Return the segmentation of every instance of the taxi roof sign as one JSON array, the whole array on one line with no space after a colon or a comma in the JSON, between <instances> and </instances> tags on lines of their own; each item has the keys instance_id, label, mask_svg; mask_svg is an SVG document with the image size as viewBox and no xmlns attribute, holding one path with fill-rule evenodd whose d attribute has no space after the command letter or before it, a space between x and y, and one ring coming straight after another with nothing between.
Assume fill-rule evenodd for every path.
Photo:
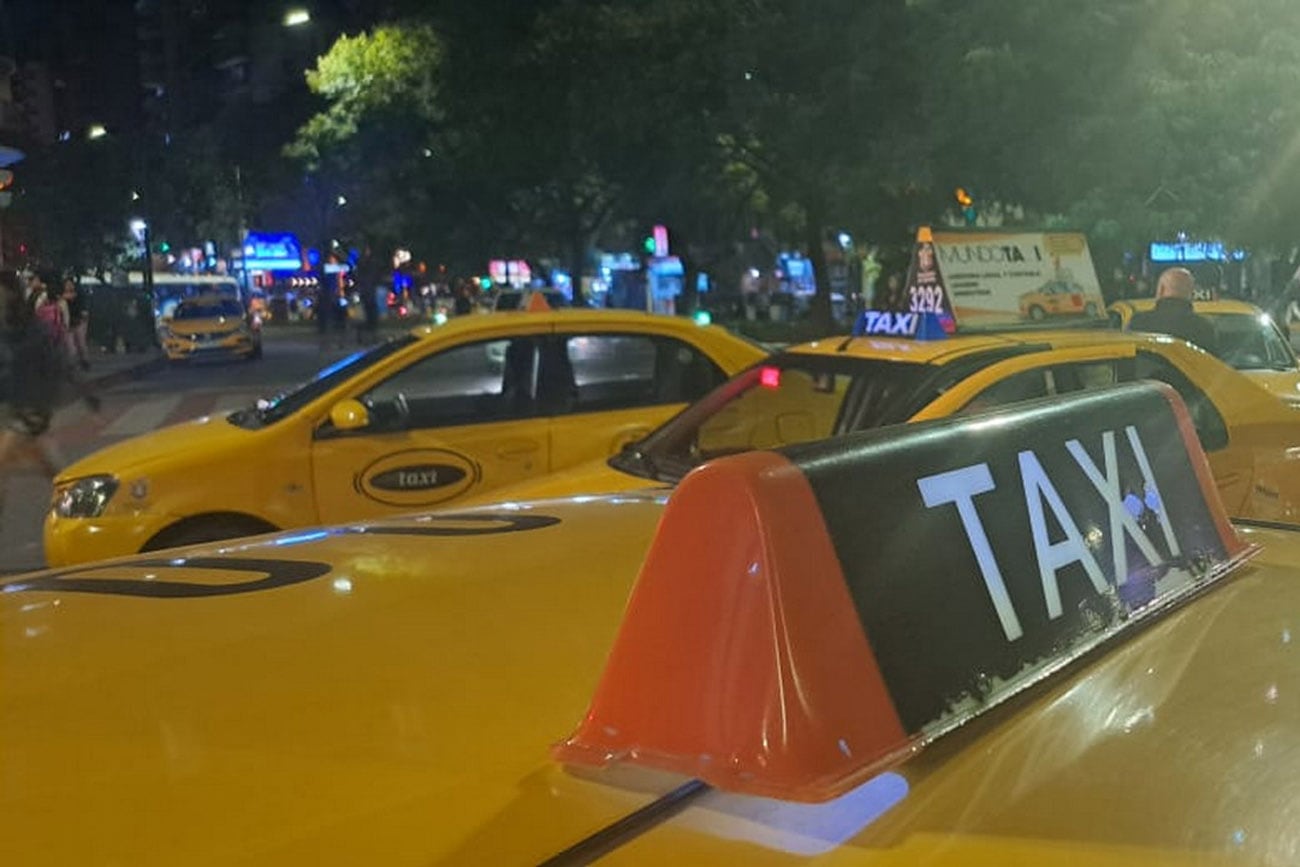
<instances>
[{"instance_id":1,"label":"taxi roof sign","mask_svg":"<svg viewBox=\"0 0 1300 867\"><path fill-rule=\"evenodd\" d=\"M586 718L554 754L563 761L585 764L633 763L692 776L724 790L790 800L821 801L844 793L964 722L1049 677L1079 657L1217 583L1249 552L1228 523L1185 408L1169 387L1149 382L1021 405L1001 413L868 432L774 452L753 452L708 463L687 476L669 502Z\"/></svg>"}]
</instances>

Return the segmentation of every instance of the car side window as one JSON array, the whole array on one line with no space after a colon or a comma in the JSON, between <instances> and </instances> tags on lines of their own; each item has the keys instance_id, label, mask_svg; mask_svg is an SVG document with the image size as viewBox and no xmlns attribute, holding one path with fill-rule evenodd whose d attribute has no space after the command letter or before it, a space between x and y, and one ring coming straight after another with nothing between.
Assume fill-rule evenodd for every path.
<instances>
[{"instance_id":1,"label":"car side window","mask_svg":"<svg viewBox=\"0 0 1300 867\"><path fill-rule=\"evenodd\" d=\"M1133 378L1137 380L1150 379L1166 383L1176 390L1186 405L1203 448L1207 453L1227 447L1229 441L1228 432L1223 418L1209 397L1191 381L1182 371L1162 357L1148 352L1139 352L1133 366Z\"/></svg>"},{"instance_id":2,"label":"car side window","mask_svg":"<svg viewBox=\"0 0 1300 867\"><path fill-rule=\"evenodd\" d=\"M958 414L967 414L988 411L1005 405L1022 401L1045 397L1049 394L1045 368L1035 368L1016 373L985 388L961 409Z\"/></svg>"},{"instance_id":3,"label":"car side window","mask_svg":"<svg viewBox=\"0 0 1300 867\"><path fill-rule=\"evenodd\" d=\"M597 333L557 335L554 352L548 352L543 362L539 388L544 412L551 414L592 412L689 402L701 397L727 378L720 368L695 348L680 340L646 335Z\"/></svg>"},{"instance_id":4,"label":"car side window","mask_svg":"<svg viewBox=\"0 0 1300 867\"><path fill-rule=\"evenodd\" d=\"M1114 363L1110 359L1046 366L1016 373L986 388L966 405L958 414L965 414L989 410L1017 402L1116 384L1117 374Z\"/></svg>"},{"instance_id":5,"label":"car side window","mask_svg":"<svg viewBox=\"0 0 1300 867\"><path fill-rule=\"evenodd\" d=\"M464 344L426 357L410 365L373 388L359 399L371 414L371 430L420 429L527 418L538 414L535 400L538 342L530 336Z\"/></svg>"}]
</instances>

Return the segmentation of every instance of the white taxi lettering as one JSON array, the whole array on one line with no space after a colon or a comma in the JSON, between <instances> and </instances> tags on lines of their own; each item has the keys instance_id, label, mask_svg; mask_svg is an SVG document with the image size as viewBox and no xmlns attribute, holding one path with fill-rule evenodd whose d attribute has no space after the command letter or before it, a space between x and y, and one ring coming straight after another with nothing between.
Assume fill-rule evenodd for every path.
<instances>
[{"instance_id":1,"label":"white taxi lettering","mask_svg":"<svg viewBox=\"0 0 1300 867\"><path fill-rule=\"evenodd\" d=\"M875 334L909 336L915 333L917 328L917 313L893 313L886 311L866 311L864 315L866 320L864 330L864 334Z\"/></svg>"},{"instance_id":2,"label":"white taxi lettering","mask_svg":"<svg viewBox=\"0 0 1300 867\"><path fill-rule=\"evenodd\" d=\"M1114 431L1105 431L1102 436L1104 473L1098 469L1085 449L1077 439L1066 442L1067 449L1106 503L1108 508L1114 573L1117 585L1125 585L1128 575L1128 566L1125 539L1126 534L1136 543L1141 553L1151 565L1159 565L1161 559L1149 538L1125 506L1118 471ZM1135 451L1141 449L1140 442L1135 446Z\"/></svg>"},{"instance_id":3,"label":"white taxi lettering","mask_svg":"<svg viewBox=\"0 0 1300 867\"><path fill-rule=\"evenodd\" d=\"M1157 499L1158 507L1156 513L1164 535L1171 557L1179 556L1180 550L1166 509L1155 482L1149 461L1135 427L1127 425L1126 434L1144 480L1145 492L1153 494Z\"/></svg>"},{"instance_id":4,"label":"white taxi lettering","mask_svg":"<svg viewBox=\"0 0 1300 867\"><path fill-rule=\"evenodd\" d=\"M918 483L925 505L930 508L948 503L954 503L975 555L1001 625L1008 641L1013 641L1022 635L1023 631L987 536L973 502L973 496L994 490L996 486L992 479L988 464L984 463L920 479Z\"/></svg>"},{"instance_id":5,"label":"white taxi lettering","mask_svg":"<svg viewBox=\"0 0 1300 867\"><path fill-rule=\"evenodd\" d=\"M1055 619L1063 615L1058 576L1061 569L1078 562L1099 596L1110 592L1107 579L1056 488L1033 450L1023 450L1017 455L1022 487L1048 618ZM1023 630L973 498L996 489L988 463L980 463L918 479L917 484L926 508L954 504L1003 631L1009 642L1023 636ZM1125 584L1128 572L1125 537L1133 539L1143 556L1154 566L1164 561L1134 515L1126 509L1120 483L1115 431L1102 432L1103 469L1099 469L1078 439L1066 441L1066 448L1107 506L1116 584ZM1144 504L1156 512L1171 556L1178 556L1180 551L1149 462L1136 428L1130 425L1124 431L1144 481ZM1046 512L1049 508L1066 538L1053 543L1049 537Z\"/></svg>"},{"instance_id":6,"label":"white taxi lettering","mask_svg":"<svg viewBox=\"0 0 1300 867\"><path fill-rule=\"evenodd\" d=\"M1104 575L1088 548L1082 534L1033 451L1026 450L1019 453L1019 462L1026 505L1029 513L1031 533L1039 568L1049 619L1054 619L1062 615L1057 573L1067 565L1077 562L1082 564L1097 594L1105 594L1108 588ZM1045 499L1066 536L1061 542L1050 543L1043 507Z\"/></svg>"}]
</instances>

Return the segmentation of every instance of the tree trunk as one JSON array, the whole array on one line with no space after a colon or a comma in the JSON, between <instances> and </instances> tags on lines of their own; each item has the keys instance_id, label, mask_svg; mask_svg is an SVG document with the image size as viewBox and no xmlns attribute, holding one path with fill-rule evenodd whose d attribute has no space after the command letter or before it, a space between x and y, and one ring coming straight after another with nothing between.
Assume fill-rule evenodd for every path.
<instances>
[{"instance_id":1,"label":"tree trunk","mask_svg":"<svg viewBox=\"0 0 1300 867\"><path fill-rule=\"evenodd\" d=\"M818 333L830 334L834 329L832 309L831 289L828 266L822 239L823 227L821 209L809 207L807 214L808 218L806 239L809 249L808 254L814 269L816 290L809 309L810 323Z\"/></svg>"},{"instance_id":2,"label":"tree trunk","mask_svg":"<svg viewBox=\"0 0 1300 867\"><path fill-rule=\"evenodd\" d=\"M571 278L573 306L578 307L586 306L586 299L582 284L582 277L586 262L587 240L584 233L575 230L570 240L570 247L568 255L568 265Z\"/></svg>"}]
</instances>

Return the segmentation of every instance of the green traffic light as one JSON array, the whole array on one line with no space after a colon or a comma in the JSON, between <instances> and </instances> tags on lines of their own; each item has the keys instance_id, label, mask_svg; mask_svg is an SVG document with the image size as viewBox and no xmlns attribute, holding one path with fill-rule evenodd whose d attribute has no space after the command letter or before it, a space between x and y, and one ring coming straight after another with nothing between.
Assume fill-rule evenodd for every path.
<instances>
[{"instance_id":1,"label":"green traffic light","mask_svg":"<svg viewBox=\"0 0 1300 867\"><path fill-rule=\"evenodd\" d=\"M643 248L646 253L651 254L655 253L656 247L655 239L651 236L646 236L643 241Z\"/></svg>"}]
</instances>

